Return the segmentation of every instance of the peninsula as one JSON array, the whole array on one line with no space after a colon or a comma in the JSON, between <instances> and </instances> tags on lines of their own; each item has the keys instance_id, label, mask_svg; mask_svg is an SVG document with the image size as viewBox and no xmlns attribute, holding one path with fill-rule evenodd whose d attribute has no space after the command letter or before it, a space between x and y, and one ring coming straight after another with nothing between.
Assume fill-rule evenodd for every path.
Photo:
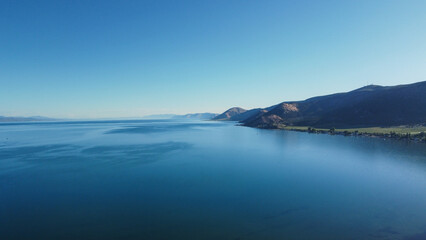
<instances>
[{"instance_id":1,"label":"peninsula","mask_svg":"<svg viewBox=\"0 0 426 240\"><path fill-rule=\"evenodd\" d=\"M411 84L394 86L386 86L370 85L348 92L310 98L302 101L287 101L265 108L260 108L248 110L236 107L232 108L217 116L212 120L231 121L237 121L244 126L259 128L304 131L312 133L323 133L349 135L363 135L413 140L426 142L426 81Z\"/></svg>"}]
</instances>

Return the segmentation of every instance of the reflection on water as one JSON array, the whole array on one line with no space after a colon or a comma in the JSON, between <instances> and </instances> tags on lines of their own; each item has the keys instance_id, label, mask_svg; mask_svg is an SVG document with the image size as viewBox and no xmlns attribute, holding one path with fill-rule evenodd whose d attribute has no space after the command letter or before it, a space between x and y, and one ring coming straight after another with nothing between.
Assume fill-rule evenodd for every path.
<instances>
[{"instance_id":1,"label":"reflection on water","mask_svg":"<svg viewBox=\"0 0 426 240\"><path fill-rule=\"evenodd\" d=\"M115 121L0 124L0 239L274 239L426 239L426 149L424 144L370 138L334 136L282 131L253 129L220 122L136 121Z\"/></svg>"}]
</instances>

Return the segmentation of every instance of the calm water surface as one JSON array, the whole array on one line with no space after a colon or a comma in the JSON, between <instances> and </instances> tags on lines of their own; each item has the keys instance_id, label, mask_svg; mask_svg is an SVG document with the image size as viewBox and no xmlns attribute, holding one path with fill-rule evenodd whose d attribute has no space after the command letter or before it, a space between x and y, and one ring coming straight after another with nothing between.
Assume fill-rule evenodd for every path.
<instances>
[{"instance_id":1,"label":"calm water surface","mask_svg":"<svg viewBox=\"0 0 426 240\"><path fill-rule=\"evenodd\" d=\"M294 132L255 129L236 126L232 123L210 122L143 121L101 121L95 122L0 124L0 239L242 239L387 239L426 240L426 148L424 144L399 142L369 138L320 135Z\"/></svg>"}]
</instances>

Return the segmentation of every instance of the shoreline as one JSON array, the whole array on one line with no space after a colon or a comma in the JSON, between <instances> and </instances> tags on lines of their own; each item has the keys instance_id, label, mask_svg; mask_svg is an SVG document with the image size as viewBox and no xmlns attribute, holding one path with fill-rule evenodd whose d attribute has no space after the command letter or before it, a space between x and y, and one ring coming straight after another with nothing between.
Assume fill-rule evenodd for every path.
<instances>
[{"instance_id":1,"label":"shoreline","mask_svg":"<svg viewBox=\"0 0 426 240\"><path fill-rule=\"evenodd\" d=\"M258 127L254 127L252 128L266 129L270 129L291 131L304 132L314 134L326 134L331 135L352 136L371 137L375 138L390 139L394 139L394 140L411 142L426 143L426 131L406 131L409 129L417 129L412 127L396 127L382 128L378 127L374 128L364 128L342 129L337 129L333 128L329 129L325 129L309 127L301 126L292 126L276 125L278 126ZM420 130L426 129L426 127L421 126ZM250 127L242 124L239 124L239 126L243 126ZM378 130L380 131L373 131Z\"/></svg>"}]
</instances>

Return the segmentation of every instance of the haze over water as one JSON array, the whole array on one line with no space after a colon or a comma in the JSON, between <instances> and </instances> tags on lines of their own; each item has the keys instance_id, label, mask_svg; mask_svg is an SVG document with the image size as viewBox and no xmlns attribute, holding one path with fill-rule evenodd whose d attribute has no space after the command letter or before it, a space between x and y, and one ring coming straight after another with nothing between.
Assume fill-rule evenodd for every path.
<instances>
[{"instance_id":1,"label":"haze over water","mask_svg":"<svg viewBox=\"0 0 426 240\"><path fill-rule=\"evenodd\" d=\"M424 144L370 138L321 135L283 131L265 130L236 126L232 123L204 121L117 121L26 123L0 124L0 239L330 239L425 239L426 231L426 149Z\"/></svg>"}]
</instances>

